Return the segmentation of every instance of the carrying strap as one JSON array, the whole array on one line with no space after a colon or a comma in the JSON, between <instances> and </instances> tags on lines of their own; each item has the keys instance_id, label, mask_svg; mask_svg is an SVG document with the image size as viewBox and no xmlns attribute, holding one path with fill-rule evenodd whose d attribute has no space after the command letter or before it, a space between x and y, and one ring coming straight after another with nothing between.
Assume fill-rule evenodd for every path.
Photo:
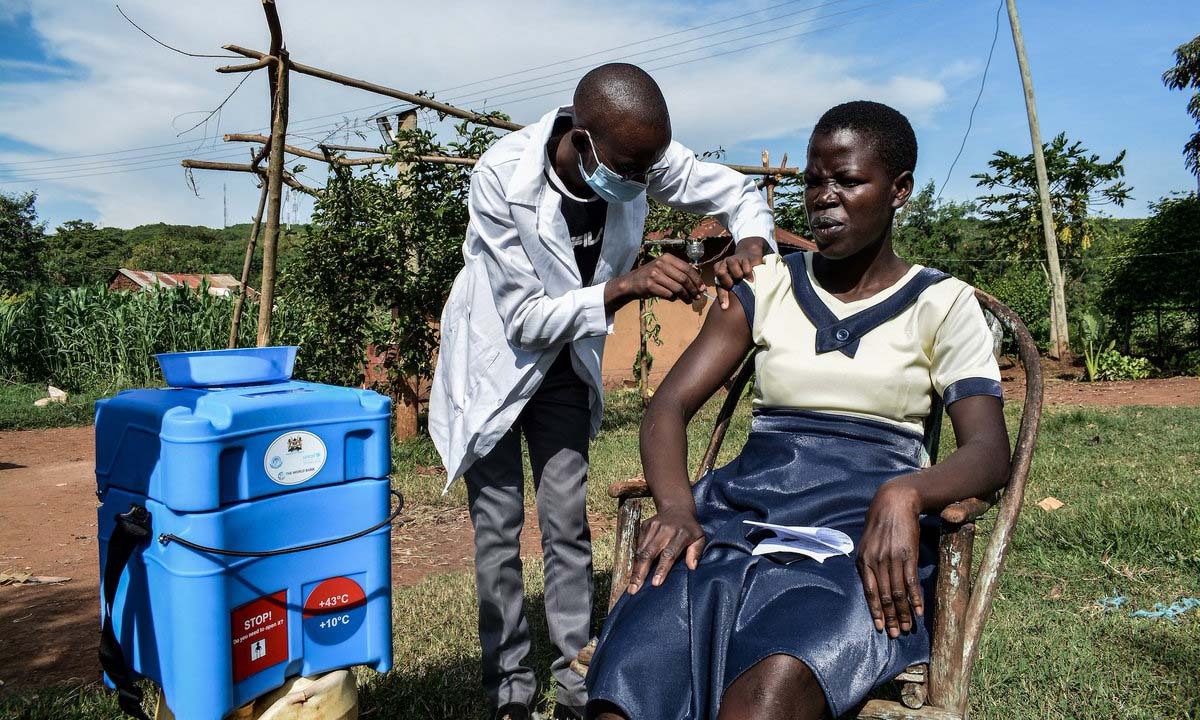
<instances>
[{"instance_id":1,"label":"carrying strap","mask_svg":"<svg viewBox=\"0 0 1200 720\"><path fill-rule=\"evenodd\" d=\"M127 513L117 514L115 528L109 540L102 576L103 580L102 626L99 655L101 667L117 689L119 706L126 714L139 720L150 720L142 708L142 693L135 683L135 677L114 630L112 609L117 589L123 573L134 551L151 537L151 515L144 507L134 504Z\"/></svg>"}]
</instances>

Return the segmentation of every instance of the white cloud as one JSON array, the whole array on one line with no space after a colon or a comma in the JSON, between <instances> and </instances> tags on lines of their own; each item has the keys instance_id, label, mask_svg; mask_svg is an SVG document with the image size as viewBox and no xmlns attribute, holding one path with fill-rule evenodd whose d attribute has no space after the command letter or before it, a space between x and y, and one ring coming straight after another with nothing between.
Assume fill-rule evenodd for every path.
<instances>
[{"instance_id":1,"label":"white cloud","mask_svg":"<svg viewBox=\"0 0 1200 720\"><path fill-rule=\"evenodd\" d=\"M408 90L449 88L678 30L702 21L748 11L743 3L708 9L702 18L683 5L640 4L630 0L599 5L540 0L503 4L458 0L419 4L358 0L332 4L315 0L289 0L279 5L288 45L294 60ZM84 69L82 77L0 86L0 125L10 137L52 150L57 157L179 142L175 134L203 116L180 114L217 106L240 77L212 73L213 67L238 61L188 58L159 47L127 24L109 4L32 0L33 23L51 52ZM716 46L727 35L685 45L688 35L664 39L675 46L633 57L658 77L670 104L677 137L698 150L803 134L831 104L864 96L893 104L925 123L946 100L945 79L882 74L871 62L815 54L799 38L659 71L657 67L738 47L738 43ZM194 147L174 146L141 151L143 166L168 165L148 171L36 182L43 199L89 201L105 225L128 225L159 220L216 224L221 222L221 183L228 183L231 222L250 216L257 196L248 177L196 172L203 200L186 188L177 160ZM126 0L121 7L151 34L192 52L218 53L225 42L266 50L267 34L259 4L230 0L196 3ZM530 122L556 102L568 100L573 79L584 71L551 75L611 58L601 55L439 94L441 99L507 110L519 121ZM291 112L295 134L323 133L348 110L386 103L386 99L306 77L294 77ZM267 122L266 79L259 71L226 107L219 122L222 131L261 129ZM20 166L29 176L42 178L113 172L129 156L114 155L62 163ZM200 155L240 161L247 149L218 144L195 150ZM0 17L13 6L12 0L0 0ZM3 162L38 159L9 154ZM0 189L11 192L28 186L7 184ZM511 100L549 93L512 105ZM627 54L656 45L628 47Z\"/></svg>"},{"instance_id":2,"label":"white cloud","mask_svg":"<svg viewBox=\"0 0 1200 720\"><path fill-rule=\"evenodd\" d=\"M30 0L0 0L0 23L9 23L28 11L30 6Z\"/></svg>"}]
</instances>

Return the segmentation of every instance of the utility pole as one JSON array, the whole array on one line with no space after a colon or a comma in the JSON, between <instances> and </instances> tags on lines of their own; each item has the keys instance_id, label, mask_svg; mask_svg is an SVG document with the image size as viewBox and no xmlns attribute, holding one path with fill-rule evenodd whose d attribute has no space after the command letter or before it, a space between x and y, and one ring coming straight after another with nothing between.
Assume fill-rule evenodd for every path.
<instances>
[{"instance_id":1,"label":"utility pole","mask_svg":"<svg viewBox=\"0 0 1200 720\"><path fill-rule=\"evenodd\" d=\"M228 226L227 196L227 184L223 182L223 228L227 228Z\"/></svg>"},{"instance_id":2,"label":"utility pole","mask_svg":"<svg viewBox=\"0 0 1200 720\"><path fill-rule=\"evenodd\" d=\"M1017 12L1014 0L1006 0L1008 13L1025 97L1037 178L1041 209L1041 216L1051 290L1051 335L1050 356L1057 359L1066 359L1070 353L1064 283L1059 257L1057 239L1049 194L1048 177L1041 138L1030 71Z\"/></svg>"}]
</instances>

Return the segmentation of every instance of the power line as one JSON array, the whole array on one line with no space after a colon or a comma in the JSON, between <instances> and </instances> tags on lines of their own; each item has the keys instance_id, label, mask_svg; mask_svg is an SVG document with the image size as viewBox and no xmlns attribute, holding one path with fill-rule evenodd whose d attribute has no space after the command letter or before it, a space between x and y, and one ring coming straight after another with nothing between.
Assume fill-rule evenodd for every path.
<instances>
[{"instance_id":1,"label":"power line","mask_svg":"<svg viewBox=\"0 0 1200 720\"><path fill-rule=\"evenodd\" d=\"M951 164L944 181L934 201L935 205L939 201L946 187L954 169L963 152L973 125L973 119L985 88L989 69L991 64L997 40L1000 24L1000 14L1006 0L999 0L996 13L994 34L981 80L979 91L970 112L968 125L957 153Z\"/></svg>"},{"instance_id":2,"label":"power line","mask_svg":"<svg viewBox=\"0 0 1200 720\"><path fill-rule=\"evenodd\" d=\"M791 0L759 10L734 16L673 32L610 48L552 63L448 88L438 91L442 93L516 75L535 70L548 68L581 59L598 55L660 39L690 32L717 24L800 2L802 0ZM138 152L145 150L180 146L190 144L194 141L182 141L157 145L138 147L106 152L64 156L6 163L0 163L0 167L52 163L71 160ZM145 31L124 14L118 6L118 10L130 23L153 41L176 52L193 57L207 57L207 56L186 52L165 44ZM379 109L386 106L396 106L391 100L343 112L348 113ZM305 119L297 122L326 118L344 114L340 112ZM257 128L260 131L268 131L270 126ZM241 57L239 56L212 56L216 57Z\"/></svg>"},{"instance_id":3,"label":"power line","mask_svg":"<svg viewBox=\"0 0 1200 720\"><path fill-rule=\"evenodd\" d=\"M447 92L526 73L549 68L566 63L597 56L660 39L676 36L722 23L743 18L793 4L802 0L790 0L757 10L716 20L706 23L648 38L601 50L543 65L536 66L491 77L485 79L443 89L441 92Z\"/></svg>"},{"instance_id":4,"label":"power line","mask_svg":"<svg viewBox=\"0 0 1200 720\"><path fill-rule=\"evenodd\" d=\"M744 46L705 56L657 66L648 66L644 69L648 71L659 71L741 52L772 44L805 36L858 24L869 18L864 16L854 20L835 25L817 28L807 31ZM549 84L543 87L554 85L555 89L545 93L506 100L507 105L511 105L530 100L555 95L572 87L578 78L563 81L566 83ZM907 8L900 8L882 13L873 17L895 14L903 11ZM916 0L914 5L935 1L933 0Z\"/></svg>"},{"instance_id":5,"label":"power line","mask_svg":"<svg viewBox=\"0 0 1200 720\"><path fill-rule=\"evenodd\" d=\"M801 0L790 0L756 11L748 12L657 36L560 61L475 82L457 86L438 91L442 93L455 89L473 86L496 79L500 79L539 69L552 67L588 57L594 57L659 39L676 36L722 23L794 4ZM184 141L105 152L71 155L5 163L0 163L0 168L60 163L64 161L136 153L147 150L190 145L194 140ZM388 106L396 106L392 100L355 109L307 118L292 123L305 122L344 114L375 110ZM798 14L841 2L847 0L832 0L823 4L813 5L804 9L765 20L754 24L759 24ZM146 33L154 41L183 54L197 56L164 44ZM485 91L477 92L470 95L491 94L496 88ZM526 88L520 92L526 92L538 89L547 85ZM257 131L264 132L268 131L269 127L259 127ZM468 97L469 95L461 95L457 97ZM532 78L525 82L532 82Z\"/></svg>"},{"instance_id":6,"label":"power line","mask_svg":"<svg viewBox=\"0 0 1200 720\"><path fill-rule=\"evenodd\" d=\"M239 154L245 154L243 149L224 143L214 143L193 148L182 156L176 150L113 160L101 160L58 167L37 168L31 171L37 175L32 177L0 179L0 184L11 184L19 182L58 179L67 179L77 172L105 168L116 168L129 167L170 160L176 160L188 157L200 159L215 159L215 154L220 154L224 157L233 157ZM367 127L363 121L357 121L347 124L326 124L309 127L296 128L297 132L288 134L303 137L302 133L322 132L331 129L335 133L359 127ZM0 168L0 174L13 172Z\"/></svg>"},{"instance_id":7,"label":"power line","mask_svg":"<svg viewBox=\"0 0 1200 720\"><path fill-rule=\"evenodd\" d=\"M829 6L844 3L850 0L828 0L796 11L689 39L663 45L645 50L618 56L613 61L625 61L652 62L672 55L703 51L704 47L641 60L636 60L642 56L724 35L733 32L821 9ZM523 85L540 80L566 75L594 67L594 62L588 64L501 85L452 97L446 101L452 103L467 98L481 97L506 88ZM882 1L849 10L766 30L766 34L778 32L802 25L809 24L857 10L883 4L889 0ZM708 45L710 47L749 38L751 36L747 35ZM595 54L607 54L607 50ZM524 88L530 90L535 88Z\"/></svg>"},{"instance_id":8,"label":"power line","mask_svg":"<svg viewBox=\"0 0 1200 720\"><path fill-rule=\"evenodd\" d=\"M119 14L136 29L154 42L163 47L172 51L189 57L200 58L229 58L238 59L240 56L229 54L222 55L193 53L176 48L161 41L142 28L135 22L122 10L118 3L115 7Z\"/></svg>"},{"instance_id":9,"label":"power line","mask_svg":"<svg viewBox=\"0 0 1200 720\"><path fill-rule=\"evenodd\" d=\"M57 163L68 160L85 159L99 157L108 157L116 155L170 147L194 146L197 141L193 139L154 145L105 152L56 157L6 163L0 163L0 168L49 163ZM304 124L312 121L372 110L376 110L389 105L394 105L392 100L361 107L298 120L293 124ZM270 126L261 126L254 129L260 132L269 131ZM207 141L206 137L199 142L203 143Z\"/></svg>"},{"instance_id":10,"label":"power line","mask_svg":"<svg viewBox=\"0 0 1200 720\"><path fill-rule=\"evenodd\" d=\"M77 174L79 169L87 169L87 163L83 167L76 165L67 168L39 168L35 172L48 173L43 177L2 180L0 184L9 184L61 180L112 174L136 170L149 170L174 165L146 165L154 158L165 156L181 157L171 152L165 152L144 156L137 156L110 161L100 161L89 164L98 167L111 167L119 162L123 169L116 171ZM722 52L658 66L646 68L650 70L663 70L748 50L782 41L857 24L856 20L835 25L827 26L747 45ZM555 94L574 85L578 78L573 78L557 83L547 83L512 91L492 100L498 102L503 99L506 104L510 105ZM74 158L105 157L140 150L136 148L130 150L46 159L8 164L11 166L50 163ZM669 60L677 57L746 39L751 36L742 36L712 44L706 47L649 58L648 62L659 60ZM885 4L888 0L856 7L819 19L860 12L870 8ZM768 31L768 34L803 25L810 24L818 20L810 20L791 24L783 27ZM534 95L529 95L513 99L512 96L549 87L555 87L551 91ZM184 141L180 143L171 143L139 149L152 149L164 147L177 147L181 145L190 145L193 141ZM811 7L788 14L793 15L846 0L835 0L821 5ZM395 104L390 101L360 108L349 112L372 109ZM338 128L336 131L365 125L360 118L342 128ZM215 149L205 152L193 151L187 154L214 157ZM332 113L326 115L313 117L301 122L332 117L347 113ZM695 40L718 36L742 28L733 28L722 33L714 33ZM889 12L880 13L880 15L888 15L908 9L900 8ZM760 24L767 20L749 24L741 27ZM665 36L675 35L688 31L678 31ZM664 48L657 48L641 53L658 51ZM865 20L866 16L860 15L857 21ZM931 0L918 0L917 5ZM792 3L783 3L772 7L778 7ZM304 128L309 132L319 128ZM717 23L709 23L698 27L704 27ZM222 155L220 157L233 157L237 155ZM133 168L136 164L143 167ZM592 54L600 54L604 51ZM626 44L635 45L639 43Z\"/></svg>"}]
</instances>

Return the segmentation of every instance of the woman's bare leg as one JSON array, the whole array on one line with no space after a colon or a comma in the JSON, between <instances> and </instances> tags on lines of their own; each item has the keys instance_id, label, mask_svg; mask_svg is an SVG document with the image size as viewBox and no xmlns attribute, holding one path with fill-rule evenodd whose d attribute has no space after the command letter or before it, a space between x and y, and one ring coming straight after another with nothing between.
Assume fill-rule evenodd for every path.
<instances>
[{"instance_id":1,"label":"woman's bare leg","mask_svg":"<svg viewBox=\"0 0 1200 720\"><path fill-rule=\"evenodd\" d=\"M790 655L776 654L763 659L741 675L727 690L722 699L718 720L818 720L825 716L826 706L823 691L810 670L805 664Z\"/></svg>"}]
</instances>

